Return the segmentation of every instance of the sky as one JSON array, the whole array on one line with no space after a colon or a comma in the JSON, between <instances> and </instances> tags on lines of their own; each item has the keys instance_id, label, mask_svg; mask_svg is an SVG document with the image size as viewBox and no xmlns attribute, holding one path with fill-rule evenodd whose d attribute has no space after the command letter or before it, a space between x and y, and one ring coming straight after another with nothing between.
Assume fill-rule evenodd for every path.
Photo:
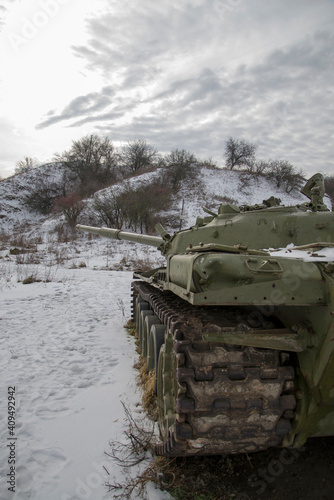
<instances>
[{"instance_id":1,"label":"sky","mask_svg":"<svg viewBox=\"0 0 334 500\"><path fill-rule=\"evenodd\" d=\"M175 148L187 149L202 159L211 158L224 167L224 147L229 136L257 143L257 159L286 159L308 176L319 171L334 175L334 0L121 0L0 0L0 138L0 176L5 177L14 173L16 162L27 156L42 162L51 161L55 154L70 149L72 142L92 133L108 137L116 147L135 139L144 139L164 154Z\"/></svg>"}]
</instances>

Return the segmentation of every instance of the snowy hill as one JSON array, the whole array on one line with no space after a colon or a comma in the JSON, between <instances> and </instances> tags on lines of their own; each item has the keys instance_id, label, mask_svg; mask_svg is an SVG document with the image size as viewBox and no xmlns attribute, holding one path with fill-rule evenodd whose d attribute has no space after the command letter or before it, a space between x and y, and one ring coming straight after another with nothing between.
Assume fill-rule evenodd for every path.
<instances>
[{"instance_id":1,"label":"snowy hill","mask_svg":"<svg viewBox=\"0 0 334 500\"><path fill-rule=\"evenodd\" d=\"M62 164L58 163L49 163L29 170L0 181L0 218L1 230L5 232L12 232L16 230L22 230L23 227L37 224L48 218L28 208L25 202L26 197L32 194L38 185L42 185L48 187L60 183L65 174L65 170Z\"/></svg>"},{"instance_id":2,"label":"snowy hill","mask_svg":"<svg viewBox=\"0 0 334 500\"><path fill-rule=\"evenodd\" d=\"M233 203L237 205L252 205L263 201L272 195L281 199L282 204L287 205L293 205L305 201L305 197L298 192L289 195L282 189L276 189L273 184L266 178L248 173L235 171L215 169L211 169L203 167L200 173L201 184L195 192L189 192L186 186L180 189L180 198L184 199L184 213L185 219L183 227L188 227L194 223L198 215L203 215L203 206L216 211L221 203Z\"/></svg>"},{"instance_id":3,"label":"snowy hill","mask_svg":"<svg viewBox=\"0 0 334 500\"><path fill-rule=\"evenodd\" d=\"M175 198L171 212L175 217L180 213L182 204L184 205L183 222L183 228L193 224L197 216L203 214L203 206L213 209L223 202L232 202L239 205L259 203L272 194L282 200L285 205L294 204L305 200L300 193L287 194L283 189L277 190L267 178L257 176L248 173L209 168L203 165L194 184L189 187L189 181L183 183L178 194ZM26 197L32 193L39 184L48 187L61 182L65 175L65 170L62 164L54 163L41 166L24 173L18 174L0 182L0 217L1 231L8 233L33 229L38 231L38 227L46 220L46 226L50 226L50 220L58 220L53 216L49 218L29 208L25 202ZM161 174L161 168L151 172L149 172L127 179L101 191L97 194L112 192L116 195L124 189L126 185L134 189L140 186L151 182ZM87 208L91 209L92 203L91 199L86 201Z\"/></svg>"}]
</instances>

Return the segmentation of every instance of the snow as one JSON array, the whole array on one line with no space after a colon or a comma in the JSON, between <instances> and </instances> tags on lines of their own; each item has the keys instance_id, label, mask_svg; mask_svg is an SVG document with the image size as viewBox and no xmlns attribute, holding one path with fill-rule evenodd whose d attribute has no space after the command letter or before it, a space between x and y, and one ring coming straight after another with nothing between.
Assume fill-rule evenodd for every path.
<instances>
[{"instance_id":1,"label":"snow","mask_svg":"<svg viewBox=\"0 0 334 500\"><path fill-rule=\"evenodd\" d=\"M295 248L292 244L285 247L287 248L276 250L270 250L271 255L277 257L283 257L287 258L300 259L306 262L334 262L334 246L324 247L316 247L311 250L301 250L297 247Z\"/></svg>"},{"instance_id":2,"label":"snow","mask_svg":"<svg viewBox=\"0 0 334 500\"><path fill-rule=\"evenodd\" d=\"M13 262L2 262L3 267L13 265L1 281L0 299L2 304L0 316L1 331L0 344L1 387L0 466L2 480L0 499L67 500L112 498L105 485L106 481L123 483L127 473L103 453L108 450L110 440L122 441L127 425L124 416L122 400L135 415L142 415L140 391L136 382L137 373L133 366L137 358L134 341L123 327L130 314L130 287L132 272L94 270L95 261L92 268L64 269L54 274L56 281L48 283L43 282L26 285L16 282L17 276ZM7 389L15 385L16 411L16 493L8 491L4 479L9 471L7 442L9 437L6 414ZM151 487L147 498L165 498L164 494ZM131 474L138 474L148 462L147 460ZM39 271L43 277L43 266Z\"/></svg>"},{"instance_id":3,"label":"snow","mask_svg":"<svg viewBox=\"0 0 334 500\"><path fill-rule=\"evenodd\" d=\"M37 178L23 174L0 182L0 212L2 233L11 233L12 241L4 237L0 251L0 380L0 469L1 475L0 500L73 500L114 498L104 483L124 483L127 477L138 475L150 462L150 457L134 468L122 468L104 453L110 451L109 441L124 441L124 433L128 427L122 402L130 408L134 417L142 418L141 395L136 382L137 373L134 367L137 357L134 341L123 327L130 316L130 286L133 269L138 266L157 267L166 262L157 250L149 247L82 235L75 241L60 243L54 230L61 218L47 219L27 210L22 203L24 195L30 192ZM183 228L194 224L198 215L205 215L201 207L206 206L213 210L226 198L238 204L255 204L274 194L286 205L307 201L299 194L289 195L275 190L267 180L255 177L245 182L245 177L236 172L206 169L201 172L202 182L192 189L183 187L174 203L174 214L179 214L184 199ZM6 479L9 469L8 458L10 449L6 445L10 441L7 416L8 389L15 385L16 411L16 493L8 492ZM316 255L289 248L271 255L318 260L334 260L334 248L319 249ZM23 235L28 239L35 239L34 248L23 254L11 255L8 248L13 248L14 229L21 228L15 237ZM145 497L152 500L170 497L150 484ZM158 172L150 172L130 180L132 185L152 179ZM40 281L25 285L21 281L31 276ZM46 176L63 175L51 166ZM123 186L117 185L110 188L116 192ZM30 224L29 228L22 229L22 224Z\"/></svg>"},{"instance_id":4,"label":"snow","mask_svg":"<svg viewBox=\"0 0 334 500\"><path fill-rule=\"evenodd\" d=\"M109 441L124 441L124 433L128 426L122 403L128 406L135 418L145 417L141 404L141 394L136 381L137 372L134 367L137 357L134 340L123 327L130 315L130 291L132 272L125 269L133 262L145 259L151 268L162 260L155 249L101 239L84 240L57 246L64 259L59 266L44 244L38 244L39 264L18 264L18 256L9 255L3 250L0 254L0 297L1 305L0 366L1 392L0 448L1 499L70 500L114 498L104 483L123 483L129 475L136 476L150 463L150 455L142 463L130 470L119 467L105 452L110 451ZM6 479L9 469L6 443L10 442L7 424L7 388L15 386L16 410L16 424L15 429L17 461L15 494L7 490ZM271 255L316 260L334 260L334 248L320 248L316 256L289 246ZM144 497L152 500L170 497L150 484ZM19 281L31 275L42 281L26 285ZM109 268L117 268L123 256L124 269L117 271ZM135 492L132 498L139 498ZM86 267L79 267L83 262Z\"/></svg>"}]
</instances>

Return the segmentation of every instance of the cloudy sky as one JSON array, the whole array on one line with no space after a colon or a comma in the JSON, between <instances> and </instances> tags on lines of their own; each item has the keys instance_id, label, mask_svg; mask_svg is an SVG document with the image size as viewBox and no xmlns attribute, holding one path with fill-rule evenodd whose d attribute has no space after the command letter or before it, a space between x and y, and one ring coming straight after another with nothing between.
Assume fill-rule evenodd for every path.
<instances>
[{"instance_id":1,"label":"cloudy sky","mask_svg":"<svg viewBox=\"0 0 334 500\"><path fill-rule=\"evenodd\" d=\"M187 149L202 158L212 158L223 166L224 143L229 136L258 143L258 159L285 158L308 174L317 172L334 173L334 0L23 0L1 0L0 5L1 68L0 79L0 174L4 177L13 173L17 161L29 155L43 162L70 148L72 141L91 133L109 137L116 146L136 138L144 138L162 153L177 147Z\"/></svg>"}]
</instances>

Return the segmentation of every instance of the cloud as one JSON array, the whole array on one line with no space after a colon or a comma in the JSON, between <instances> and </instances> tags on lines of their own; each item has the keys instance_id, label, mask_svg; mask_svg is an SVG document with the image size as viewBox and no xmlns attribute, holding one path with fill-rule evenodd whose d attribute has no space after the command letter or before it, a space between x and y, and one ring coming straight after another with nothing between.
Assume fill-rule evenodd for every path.
<instances>
[{"instance_id":1,"label":"cloud","mask_svg":"<svg viewBox=\"0 0 334 500\"><path fill-rule=\"evenodd\" d=\"M73 128L91 125L97 132L108 135L114 140L125 141L139 136L150 141L163 151L176 147L184 147L204 156L222 159L225 139L230 135L259 143L258 154L264 158L283 157L306 169L319 168L328 169L328 159L333 157L333 146L330 139L333 133L333 82L334 40L330 25L334 10L328 0L322 0L315 5L311 0L290 2L282 0L278 9L272 3L254 0L251 7L246 1L231 2L216 0L186 2L141 0L129 2L106 4L106 11L101 15L87 19L89 38L86 44L73 47L74 54L85 63L87 70L101 75L106 84L100 89L74 98L60 111L50 110L36 128L43 129L62 122Z\"/></svg>"},{"instance_id":2,"label":"cloud","mask_svg":"<svg viewBox=\"0 0 334 500\"><path fill-rule=\"evenodd\" d=\"M111 89L108 87L104 87L100 93L94 92L83 96L79 96L75 98L57 115L54 110L48 112L47 114L48 118L39 123L36 127L38 129L42 129L63 121L68 120L82 116L91 115L89 114L95 113L109 105L111 101Z\"/></svg>"},{"instance_id":3,"label":"cloud","mask_svg":"<svg viewBox=\"0 0 334 500\"><path fill-rule=\"evenodd\" d=\"M121 9L110 8L106 7L106 13L99 17L91 19L88 23L88 31L90 38L84 46L76 45L73 49L76 55L85 60L87 67L93 71L99 71L107 78L113 78L116 73L121 75L127 83L138 81L144 83L156 73L160 73L166 65L173 66L175 60L189 53L189 42L193 56L197 48L202 50L201 38L210 25L210 6L216 1L208 0L207 6L202 2L197 2L200 6L196 6L196 2L186 2L181 7L175 0L158 2L151 0L141 1L125 2ZM136 74L136 78L131 77Z\"/></svg>"}]
</instances>

